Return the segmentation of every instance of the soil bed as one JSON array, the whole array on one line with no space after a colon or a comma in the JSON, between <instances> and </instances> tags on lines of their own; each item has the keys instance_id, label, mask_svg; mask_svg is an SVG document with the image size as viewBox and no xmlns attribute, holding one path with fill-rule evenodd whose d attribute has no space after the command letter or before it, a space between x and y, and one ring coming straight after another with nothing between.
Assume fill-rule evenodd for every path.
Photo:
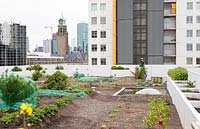
<instances>
[{"instance_id":1,"label":"soil bed","mask_svg":"<svg viewBox=\"0 0 200 129\"><path fill-rule=\"evenodd\" d=\"M200 99L199 98L195 98L187 97L188 100L199 100L200 102Z\"/></svg>"}]
</instances>

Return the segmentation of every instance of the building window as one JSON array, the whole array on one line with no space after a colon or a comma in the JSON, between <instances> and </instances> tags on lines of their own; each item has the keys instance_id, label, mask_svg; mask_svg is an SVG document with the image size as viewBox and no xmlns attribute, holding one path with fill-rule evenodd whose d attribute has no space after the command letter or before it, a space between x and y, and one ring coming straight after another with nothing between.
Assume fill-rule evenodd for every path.
<instances>
[{"instance_id":1,"label":"building window","mask_svg":"<svg viewBox=\"0 0 200 129\"><path fill-rule=\"evenodd\" d=\"M97 50L97 44L92 44L92 52L96 52Z\"/></svg>"},{"instance_id":2,"label":"building window","mask_svg":"<svg viewBox=\"0 0 200 129\"><path fill-rule=\"evenodd\" d=\"M200 23L200 16L196 16L196 23Z\"/></svg>"},{"instance_id":3,"label":"building window","mask_svg":"<svg viewBox=\"0 0 200 129\"><path fill-rule=\"evenodd\" d=\"M200 43L197 43L196 46L196 51L200 51Z\"/></svg>"},{"instance_id":4,"label":"building window","mask_svg":"<svg viewBox=\"0 0 200 129\"><path fill-rule=\"evenodd\" d=\"M97 31L92 31L92 38L97 38Z\"/></svg>"},{"instance_id":5,"label":"building window","mask_svg":"<svg viewBox=\"0 0 200 129\"><path fill-rule=\"evenodd\" d=\"M101 31L101 38L106 38L106 31Z\"/></svg>"},{"instance_id":6,"label":"building window","mask_svg":"<svg viewBox=\"0 0 200 129\"><path fill-rule=\"evenodd\" d=\"M106 24L106 17L100 17L100 24Z\"/></svg>"},{"instance_id":7,"label":"building window","mask_svg":"<svg viewBox=\"0 0 200 129\"><path fill-rule=\"evenodd\" d=\"M101 58L101 65L106 65L106 58Z\"/></svg>"},{"instance_id":8,"label":"building window","mask_svg":"<svg viewBox=\"0 0 200 129\"><path fill-rule=\"evenodd\" d=\"M200 30L196 30L196 37L200 37Z\"/></svg>"},{"instance_id":9,"label":"building window","mask_svg":"<svg viewBox=\"0 0 200 129\"><path fill-rule=\"evenodd\" d=\"M193 8L193 2L187 2L187 8L188 10L192 10Z\"/></svg>"},{"instance_id":10,"label":"building window","mask_svg":"<svg viewBox=\"0 0 200 129\"><path fill-rule=\"evenodd\" d=\"M104 44L102 45L101 46L101 51L105 52L106 50L106 45Z\"/></svg>"},{"instance_id":11,"label":"building window","mask_svg":"<svg viewBox=\"0 0 200 129\"><path fill-rule=\"evenodd\" d=\"M188 42L186 50L188 51L192 51L193 49L193 44L189 43Z\"/></svg>"},{"instance_id":12,"label":"building window","mask_svg":"<svg viewBox=\"0 0 200 129\"><path fill-rule=\"evenodd\" d=\"M199 10L200 10L200 2L196 2L196 9Z\"/></svg>"},{"instance_id":13,"label":"building window","mask_svg":"<svg viewBox=\"0 0 200 129\"><path fill-rule=\"evenodd\" d=\"M97 3L91 3L91 11L97 11Z\"/></svg>"},{"instance_id":14,"label":"building window","mask_svg":"<svg viewBox=\"0 0 200 129\"><path fill-rule=\"evenodd\" d=\"M97 24L97 17L91 17L91 23L92 25Z\"/></svg>"},{"instance_id":15,"label":"building window","mask_svg":"<svg viewBox=\"0 0 200 129\"><path fill-rule=\"evenodd\" d=\"M187 65L191 65L193 62L193 58L192 57L188 57L186 58L187 64Z\"/></svg>"},{"instance_id":16,"label":"building window","mask_svg":"<svg viewBox=\"0 0 200 129\"><path fill-rule=\"evenodd\" d=\"M106 3L100 3L100 11L105 11L106 9Z\"/></svg>"},{"instance_id":17,"label":"building window","mask_svg":"<svg viewBox=\"0 0 200 129\"><path fill-rule=\"evenodd\" d=\"M187 37L193 37L193 30L187 30Z\"/></svg>"},{"instance_id":18,"label":"building window","mask_svg":"<svg viewBox=\"0 0 200 129\"><path fill-rule=\"evenodd\" d=\"M92 58L92 65L97 65L97 58Z\"/></svg>"},{"instance_id":19,"label":"building window","mask_svg":"<svg viewBox=\"0 0 200 129\"><path fill-rule=\"evenodd\" d=\"M200 64L200 58L196 58L196 64Z\"/></svg>"},{"instance_id":20,"label":"building window","mask_svg":"<svg viewBox=\"0 0 200 129\"><path fill-rule=\"evenodd\" d=\"M192 24L193 22L193 17L191 16L187 16L186 18L187 24Z\"/></svg>"}]
</instances>

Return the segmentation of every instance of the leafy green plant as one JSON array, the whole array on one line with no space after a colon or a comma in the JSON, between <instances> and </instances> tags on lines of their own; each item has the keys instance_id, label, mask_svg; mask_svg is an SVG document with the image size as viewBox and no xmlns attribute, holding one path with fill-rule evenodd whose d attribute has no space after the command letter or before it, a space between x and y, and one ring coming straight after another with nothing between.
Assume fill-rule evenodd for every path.
<instances>
[{"instance_id":1,"label":"leafy green plant","mask_svg":"<svg viewBox=\"0 0 200 129\"><path fill-rule=\"evenodd\" d=\"M12 107L15 103L20 102L25 99L32 95L37 89L37 88L36 84L30 81L26 80L24 79L26 78L21 77L18 75L12 75L14 74L8 75L6 72L4 75L3 73L0 79L0 84L1 98L8 106Z\"/></svg>"},{"instance_id":2,"label":"leafy green plant","mask_svg":"<svg viewBox=\"0 0 200 129\"><path fill-rule=\"evenodd\" d=\"M133 76L134 74L135 79L146 79L146 74L147 72L145 67L135 67L135 72L132 72Z\"/></svg>"},{"instance_id":3,"label":"leafy green plant","mask_svg":"<svg viewBox=\"0 0 200 129\"><path fill-rule=\"evenodd\" d=\"M17 66L15 66L11 71L15 72L19 72L22 71L22 68L21 68Z\"/></svg>"},{"instance_id":4,"label":"leafy green plant","mask_svg":"<svg viewBox=\"0 0 200 129\"><path fill-rule=\"evenodd\" d=\"M68 86L67 91L73 93L85 92L86 94L90 94L88 93L92 92L92 88L86 88L78 86L73 86L75 87L69 87Z\"/></svg>"},{"instance_id":5,"label":"leafy green plant","mask_svg":"<svg viewBox=\"0 0 200 129\"><path fill-rule=\"evenodd\" d=\"M186 69L182 67L176 67L178 68L171 69L168 71L168 75L174 80L187 80L188 78L188 73Z\"/></svg>"},{"instance_id":6,"label":"leafy green plant","mask_svg":"<svg viewBox=\"0 0 200 129\"><path fill-rule=\"evenodd\" d=\"M114 70L129 70L129 68L127 68L120 66L112 66L111 69Z\"/></svg>"},{"instance_id":7,"label":"leafy green plant","mask_svg":"<svg viewBox=\"0 0 200 129\"><path fill-rule=\"evenodd\" d=\"M162 129L166 129L167 125L167 122L169 114L169 106L165 103L163 99L154 99L150 101L148 105L149 111L147 115L147 117L143 118L143 122L145 126L145 128L151 128L155 126L156 125L162 126L161 127Z\"/></svg>"},{"instance_id":8,"label":"leafy green plant","mask_svg":"<svg viewBox=\"0 0 200 129\"><path fill-rule=\"evenodd\" d=\"M184 89L186 90L182 90L182 92L195 92L189 89Z\"/></svg>"},{"instance_id":9,"label":"leafy green plant","mask_svg":"<svg viewBox=\"0 0 200 129\"><path fill-rule=\"evenodd\" d=\"M35 124L38 123L38 122L43 120L45 116L51 116L55 115L55 112L62 106L68 103L71 103L72 102L72 98L68 97L64 97L64 98L58 100L52 104L48 105L41 106L34 109L32 115L27 117L26 120L27 123Z\"/></svg>"},{"instance_id":10,"label":"leafy green plant","mask_svg":"<svg viewBox=\"0 0 200 129\"><path fill-rule=\"evenodd\" d=\"M34 81L38 81L40 77L41 78L43 75L43 73L39 71L35 71L34 73L33 71L32 78Z\"/></svg>"},{"instance_id":11,"label":"leafy green plant","mask_svg":"<svg viewBox=\"0 0 200 129\"><path fill-rule=\"evenodd\" d=\"M61 66L56 66L56 68L54 69L59 70L64 70L64 67L60 65Z\"/></svg>"},{"instance_id":12,"label":"leafy green plant","mask_svg":"<svg viewBox=\"0 0 200 129\"><path fill-rule=\"evenodd\" d=\"M68 81L68 77L63 73L59 71L56 71L53 75L49 76L47 80L45 81L46 87L46 88L56 90L62 90L66 89L66 85Z\"/></svg>"},{"instance_id":13,"label":"leafy green plant","mask_svg":"<svg viewBox=\"0 0 200 129\"><path fill-rule=\"evenodd\" d=\"M188 81L187 83L187 87L192 88L196 87L195 86L195 81Z\"/></svg>"},{"instance_id":14,"label":"leafy green plant","mask_svg":"<svg viewBox=\"0 0 200 129\"><path fill-rule=\"evenodd\" d=\"M25 69L31 71L33 70L38 71L39 71L43 70L43 67L41 65L37 64L35 65L31 65Z\"/></svg>"},{"instance_id":15,"label":"leafy green plant","mask_svg":"<svg viewBox=\"0 0 200 129\"><path fill-rule=\"evenodd\" d=\"M37 64L35 65L32 66L32 65L26 68L26 70L32 71L33 69L34 71L32 75L32 79L35 81L38 81L39 79L40 78L44 76L42 75L44 75L46 71L44 71L48 69L43 69L43 67L41 65Z\"/></svg>"},{"instance_id":16,"label":"leafy green plant","mask_svg":"<svg viewBox=\"0 0 200 129\"><path fill-rule=\"evenodd\" d=\"M17 112L14 112L10 113L3 113L3 117L0 118L0 122L6 124L10 124L13 120L19 113Z\"/></svg>"}]
</instances>

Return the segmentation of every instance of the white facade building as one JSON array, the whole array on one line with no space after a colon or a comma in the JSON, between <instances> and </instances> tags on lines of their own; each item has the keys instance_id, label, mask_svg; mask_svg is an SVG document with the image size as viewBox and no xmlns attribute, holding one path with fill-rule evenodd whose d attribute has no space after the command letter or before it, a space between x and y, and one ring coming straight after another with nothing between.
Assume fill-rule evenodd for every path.
<instances>
[{"instance_id":1,"label":"white facade building","mask_svg":"<svg viewBox=\"0 0 200 129\"><path fill-rule=\"evenodd\" d=\"M181 64L192 65L199 65L200 63L200 0L177 0L177 7L176 30L177 28L176 37L176 61L177 65L183 65Z\"/></svg>"},{"instance_id":2,"label":"white facade building","mask_svg":"<svg viewBox=\"0 0 200 129\"><path fill-rule=\"evenodd\" d=\"M43 44L44 52L47 53L51 53L51 41L53 40L49 39L45 39L47 40L43 40Z\"/></svg>"},{"instance_id":3,"label":"white facade building","mask_svg":"<svg viewBox=\"0 0 200 129\"><path fill-rule=\"evenodd\" d=\"M88 22L89 20L88 29L88 47L89 61L89 65L112 65L112 15L112 0L89 0L89 17Z\"/></svg>"}]
</instances>

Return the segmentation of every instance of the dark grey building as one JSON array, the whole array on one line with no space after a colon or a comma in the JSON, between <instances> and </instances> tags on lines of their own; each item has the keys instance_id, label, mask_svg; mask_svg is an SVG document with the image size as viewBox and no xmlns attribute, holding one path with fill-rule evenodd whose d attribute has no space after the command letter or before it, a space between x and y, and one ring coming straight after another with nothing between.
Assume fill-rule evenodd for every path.
<instances>
[{"instance_id":1,"label":"dark grey building","mask_svg":"<svg viewBox=\"0 0 200 129\"><path fill-rule=\"evenodd\" d=\"M26 26L25 26L18 24L12 23L14 24L9 25L8 23L3 23L5 24L0 24L0 66L7 66L22 65L26 65Z\"/></svg>"},{"instance_id":2,"label":"dark grey building","mask_svg":"<svg viewBox=\"0 0 200 129\"><path fill-rule=\"evenodd\" d=\"M163 64L164 62L164 46L163 42L164 38L163 32L164 34L164 14L163 10L164 8L164 4L163 0L117 0L117 44L117 64L138 64L140 63L140 59L143 58L145 62L145 64Z\"/></svg>"}]
</instances>

